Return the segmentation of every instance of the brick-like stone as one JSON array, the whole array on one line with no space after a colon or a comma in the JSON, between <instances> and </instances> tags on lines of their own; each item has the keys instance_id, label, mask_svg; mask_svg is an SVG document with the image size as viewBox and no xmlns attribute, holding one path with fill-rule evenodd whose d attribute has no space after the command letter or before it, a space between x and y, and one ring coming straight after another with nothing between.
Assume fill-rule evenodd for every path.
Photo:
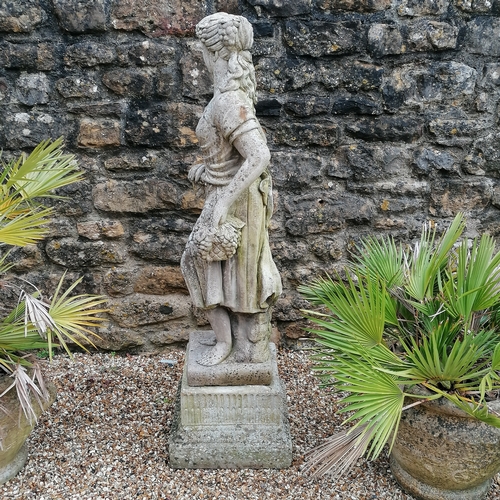
<instances>
[{"instance_id":1,"label":"brick-like stone","mask_svg":"<svg viewBox=\"0 0 500 500\"><path fill-rule=\"evenodd\" d=\"M155 266L148 266L143 268L135 281L133 289L138 293L156 295L164 295L182 290L182 291L187 292L187 288L181 272L179 268L175 266L163 266L159 267Z\"/></svg>"},{"instance_id":2,"label":"brick-like stone","mask_svg":"<svg viewBox=\"0 0 500 500\"><path fill-rule=\"evenodd\" d=\"M182 94L191 98L199 98L203 96L208 96L213 94L213 83L210 75L204 63L200 44L193 42L188 45L188 53L182 58L180 62L182 70Z\"/></svg>"},{"instance_id":3,"label":"brick-like stone","mask_svg":"<svg viewBox=\"0 0 500 500\"><path fill-rule=\"evenodd\" d=\"M96 148L111 146L120 146L120 124L117 120L103 119L83 119L80 123L78 138L78 145L83 147Z\"/></svg>"},{"instance_id":4,"label":"brick-like stone","mask_svg":"<svg viewBox=\"0 0 500 500\"><path fill-rule=\"evenodd\" d=\"M119 95L147 97L152 93L153 87L153 75L151 70L130 68L126 69L117 69L104 73L102 80L105 85L114 92Z\"/></svg>"},{"instance_id":5,"label":"brick-like stone","mask_svg":"<svg viewBox=\"0 0 500 500\"><path fill-rule=\"evenodd\" d=\"M344 78L344 85L350 90L363 90L367 91L381 89L383 79L385 72L385 68L379 65L372 64L361 61L356 61L352 64L348 64L343 72Z\"/></svg>"},{"instance_id":6,"label":"brick-like stone","mask_svg":"<svg viewBox=\"0 0 500 500\"><path fill-rule=\"evenodd\" d=\"M453 49L456 48L459 30L456 26L443 22L424 20L420 20L408 26L408 49L415 51L423 51Z\"/></svg>"},{"instance_id":7,"label":"brick-like stone","mask_svg":"<svg viewBox=\"0 0 500 500\"><path fill-rule=\"evenodd\" d=\"M498 18L482 16L472 20L467 25L467 34L465 40L465 50L475 54L479 54L491 57L500 57L500 19Z\"/></svg>"},{"instance_id":8,"label":"brick-like stone","mask_svg":"<svg viewBox=\"0 0 500 500\"><path fill-rule=\"evenodd\" d=\"M124 235L124 228L120 221L112 220L98 220L96 221L77 222L77 228L78 234L83 237L90 240L98 240L104 238L108 238L112 239L119 238Z\"/></svg>"},{"instance_id":9,"label":"brick-like stone","mask_svg":"<svg viewBox=\"0 0 500 500\"><path fill-rule=\"evenodd\" d=\"M59 79L56 84L57 91L64 97L67 98L79 97L94 98L98 97L101 90L98 83L94 77L82 74L81 75L69 76Z\"/></svg>"},{"instance_id":10,"label":"brick-like stone","mask_svg":"<svg viewBox=\"0 0 500 500\"><path fill-rule=\"evenodd\" d=\"M16 90L19 101L26 105L31 106L38 104L45 104L49 102L50 90L50 85L48 77L43 73L32 73L30 74L24 73L16 80Z\"/></svg>"},{"instance_id":11,"label":"brick-like stone","mask_svg":"<svg viewBox=\"0 0 500 500\"><path fill-rule=\"evenodd\" d=\"M421 148L415 156L415 166L420 171L427 174L434 170L453 171L457 171L459 162L457 158L445 150L440 150L428 148Z\"/></svg>"},{"instance_id":12,"label":"brick-like stone","mask_svg":"<svg viewBox=\"0 0 500 500\"><path fill-rule=\"evenodd\" d=\"M390 8L391 4L391 0L320 0L316 3L318 8L328 13L332 11L340 11L342 10L360 12L373 12L386 10Z\"/></svg>"},{"instance_id":13,"label":"brick-like stone","mask_svg":"<svg viewBox=\"0 0 500 500\"><path fill-rule=\"evenodd\" d=\"M306 55L314 57L349 54L358 52L363 49L363 30L361 24L356 22L325 22L315 21L308 22L295 21L287 21L285 26L284 39L290 50L297 55Z\"/></svg>"},{"instance_id":14,"label":"brick-like stone","mask_svg":"<svg viewBox=\"0 0 500 500\"><path fill-rule=\"evenodd\" d=\"M320 155L303 152L299 155L293 153L283 152L273 152L270 166L274 185L281 190L282 189L288 192L302 192L312 185L321 183L323 179L323 165Z\"/></svg>"},{"instance_id":15,"label":"brick-like stone","mask_svg":"<svg viewBox=\"0 0 500 500\"><path fill-rule=\"evenodd\" d=\"M402 16L417 16L436 15L440 15L447 11L449 0L402 0L398 7L398 13Z\"/></svg>"},{"instance_id":16,"label":"brick-like stone","mask_svg":"<svg viewBox=\"0 0 500 500\"><path fill-rule=\"evenodd\" d=\"M112 299L107 302L107 306L109 309L109 314L119 326L132 328L166 322L190 316L190 305L184 294L172 294L161 297L150 295L134 294L118 300Z\"/></svg>"},{"instance_id":17,"label":"brick-like stone","mask_svg":"<svg viewBox=\"0 0 500 500\"><path fill-rule=\"evenodd\" d=\"M461 146L471 144L476 136L483 130L487 129L492 124L487 120L473 120L446 118L442 119L438 118L431 121L428 126L430 133L434 136L436 143L449 146Z\"/></svg>"},{"instance_id":18,"label":"brick-like stone","mask_svg":"<svg viewBox=\"0 0 500 500\"><path fill-rule=\"evenodd\" d=\"M312 123L285 123L275 132L274 136L277 143L295 147L300 147L306 145L333 146L337 144L339 139L339 128L337 124L332 122Z\"/></svg>"},{"instance_id":19,"label":"brick-like stone","mask_svg":"<svg viewBox=\"0 0 500 500\"><path fill-rule=\"evenodd\" d=\"M164 0L143 0L139 3L134 0L115 0L111 6L111 21L115 29L131 31L138 30L151 36L193 36L195 26L207 13L207 0L202 0L195 2L187 2L180 0L173 0L168 2Z\"/></svg>"},{"instance_id":20,"label":"brick-like stone","mask_svg":"<svg viewBox=\"0 0 500 500\"><path fill-rule=\"evenodd\" d=\"M153 169L158 161L158 156L153 152L144 152L146 153L137 155L130 154L126 154L112 157L106 160L104 163L105 168L110 171L132 171L136 170L141 171L141 170L145 171Z\"/></svg>"},{"instance_id":21,"label":"brick-like stone","mask_svg":"<svg viewBox=\"0 0 500 500\"><path fill-rule=\"evenodd\" d=\"M137 66L157 66L169 64L175 61L175 56L176 50L171 44L166 41L160 41L144 40L144 41L131 44L124 44L117 47L118 60L122 64L133 64Z\"/></svg>"},{"instance_id":22,"label":"brick-like stone","mask_svg":"<svg viewBox=\"0 0 500 500\"><path fill-rule=\"evenodd\" d=\"M134 294L134 283L139 271L137 268L130 269L126 267L115 266L107 271L104 275L103 282L104 289L107 294L113 297L119 297Z\"/></svg>"},{"instance_id":23,"label":"brick-like stone","mask_svg":"<svg viewBox=\"0 0 500 500\"><path fill-rule=\"evenodd\" d=\"M263 8L270 16L285 17L308 14L311 10L311 0L248 0L251 5Z\"/></svg>"},{"instance_id":24,"label":"brick-like stone","mask_svg":"<svg viewBox=\"0 0 500 500\"><path fill-rule=\"evenodd\" d=\"M455 5L460 9L466 12L471 13L476 13L483 14L490 13L496 6L498 9L498 5L495 6L495 0L455 0Z\"/></svg>"},{"instance_id":25,"label":"brick-like stone","mask_svg":"<svg viewBox=\"0 0 500 500\"><path fill-rule=\"evenodd\" d=\"M383 116L375 119L360 119L353 123L347 126L347 130L355 137L361 138L366 140L383 141L414 141L423 135L423 124L419 119L412 118Z\"/></svg>"},{"instance_id":26,"label":"brick-like stone","mask_svg":"<svg viewBox=\"0 0 500 500\"><path fill-rule=\"evenodd\" d=\"M331 111L334 115L338 114L343 115L349 114L368 115L379 115L383 113L381 102L372 98L358 94L345 94L335 96L332 100L332 107Z\"/></svg>"},{"instance_id":27,"label":"brick-like stone","mask_svg":"<svg viewBox=\"0 0 500 500\"><path fill-rule=\"evenodd\" d=\"M139 231L133 235L133 242L131 248L131 252L138 257L149 262L156 261L171 264L179 265L189 234L181 235L173 233L165 234L156 234Z\"/></svg>"},{"instance_id":28,"label":"brick-like stone","mask_svg":"<svg viewBox=\"0 0 500 500\"><path fill-rule=\"evenodd\" d=\"M406 49L406 48L403 42L403 38L399 28L397 25L382 24L374 24L369 28L368 35L368 50L376 57L382 57L390 55L397 55L403 53Z\"/></svg>"},{"instance_id":29,"label":"brick-like stone","mask_svg":"<svg viewBox=\"0 0 500 500\"><path fill-rule=\"evenodd\" d=\"M119 264L125 261L127 254L123 246L114 243L99 241L93 242L82 242L67 238L65 239L51 240L46 244L45 249L50 260L58 264L72 269L86 267L92 267L110 264Z\"/></svg>"},{"instance_id":30,"label":"brick-like stone","mask_svg":"<svg viewBox=\"0 0 500 500\"><path fill-rule=\"evenodd\" d=\"M91 31L103 31L106 29L107 13L106 15L107 5L106 0L92 0L91 2L79 0L51 0L60 24L63 29L72 33L83 33Z\"/></svg>"},{"instance_id":31,"label":"brick-like stone","mask_svg":"<svg viewBox=\"0 0 500 500\"><path fill-rule=\"evenodd\" d=\"M110 180L104 183L100 183L95 186L93 190L93 196L94 204L97 209L109 212L124 213L144 213L152 210L166 208L174 208L179 203L179 193L178 189L174 184L164 180L152 179L137 181L122 181Z\"/></svg>"},{"instance_id":32,"label":"brick-like stone","mask_svg":"<svg viewBox=\"0 0 500 500\"><path fill-rule=\"evenodd\" d=\"M5 2L0 3L0 32L29 33L33 31L47 17L45 11L41 8L39 0L22 0L21 2L17 1Z\"/></svg>"},{"instance_id":33,"label":"brick-like stone","mask_svg":"<svg viewBox=\"0 0 500 500\"><path fill-rule=\"evenodd\" d=\"M331 100L329 97L313 96L308 96L299 94L290 97L283 106L285 110L297 116L314 116L329 113L331 106Z\"/></svg>"},{"instance_id":34,"label":"brick-like stone","mask_svg":"<svg viewBox=\"0 0 500 500\"><path fill-rule=\"evenodd\" d=\"M90 67L109 64L113 62L116 58L116 52L114 48L102 43L89 41L72 44L68 46L64 57L64 61L67 65L71 66Z\"/></svg>"}]
</instances>

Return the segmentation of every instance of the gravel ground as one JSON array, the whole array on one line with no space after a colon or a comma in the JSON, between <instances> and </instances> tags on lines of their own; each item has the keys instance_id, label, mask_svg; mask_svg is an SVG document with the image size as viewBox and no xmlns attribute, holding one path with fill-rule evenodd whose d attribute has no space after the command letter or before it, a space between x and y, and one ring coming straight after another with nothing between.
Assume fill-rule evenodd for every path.
<instances>
[{"instance_id":1,"label":"gravel ground","mask_svg":"<svg viewBox=\"0 0 500 500\"><path fill-rule=\"evenodd\" d=\"M410 496L402 492L390 474L386 456L374 462L360 461L347 477L335 481L330 478L312 479L301 472L304 453L339 428L340 418L335 415L335 396L319 389L316 379L311 373L307 355L304 351L281 350L278 355L280 374L287 388L291 430L294 446L292 467L284 470L174 470L169 467L167 439L173 415L175 397L185 352L180 348L154 355L121 356L109 354L76 354L73 361L62 355L56 357L44 370L58 387L58 400L43 416L28 441L29 457L26 466L18 476L0 487L0 499L77 500L177 499L182 500L207 499L233 500L294 499L411 500ZM487 500L500 499L500 480L498 476Z\"/></svg>"}]
</instances>

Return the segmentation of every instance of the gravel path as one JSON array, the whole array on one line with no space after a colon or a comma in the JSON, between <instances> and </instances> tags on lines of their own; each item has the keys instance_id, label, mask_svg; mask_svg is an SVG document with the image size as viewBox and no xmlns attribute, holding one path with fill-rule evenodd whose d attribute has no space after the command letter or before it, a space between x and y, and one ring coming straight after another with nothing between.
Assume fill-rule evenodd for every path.
<instances>
[{"instance_id":1,"label":"gravel path","mask_svg":"<svg viewBox=\"0 0 500 500\"><path fill-rule=\"evenodd\" d=\"M291 430L294 444L294 459L291 467L284 470L173 470L168 465L167 438L172 419L177 386L181 375L184 353L180 348L156 355L121 356L108 354L76 354L73 361L58 355L45 371L58 387L58 400L43 417L29 439L29 457L26 467L17 477L0 487L0 499L73 500L104 500L153 499L184 500L205 499L236 500L288 499L411 500L410 496L402 492L390 474L386 457L381 457L375 462L360 461L347 477L337 481L326 478L312 480L300 472L304 453L339 428L340 418L334 415L334 396L318 389L317 381L311 373L307 355L304 351L281 350L278 355L280 374L287 387ZM500 499L500 481L498 477L487 500Z\"/></svg>"}]
</instances>

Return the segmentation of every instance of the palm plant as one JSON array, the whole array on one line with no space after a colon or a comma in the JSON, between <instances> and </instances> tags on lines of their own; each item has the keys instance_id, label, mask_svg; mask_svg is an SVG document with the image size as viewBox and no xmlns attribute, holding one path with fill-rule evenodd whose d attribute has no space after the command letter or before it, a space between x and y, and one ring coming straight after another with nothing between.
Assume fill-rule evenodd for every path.
<instances>
[{"instance_id":1,"label":"palm plant","mask_svg":"<svg viewBox=\"0 0 500 500\"><path fill-rule=\"evenodd\" d=\"M491 236L484 235L471 241L460 238L465 228L464 216L459 213L439 239L435 227L425 226L420 239L413 247L397 245L392 238L366 240L359 246L359 255L347 270L348 280L326 278L316 280L298 289L304 297L322 310L304 312L314 325L310 330L316 337L317 347L313 356L316 370L324 385L336 385L337 390L346 392L340 412L349 414L344 423L355 422L351 429L333 436L311 453L306 469L314 469L316 474L330 472L334 467L337 475L344 473L364 454L373 460L379 455L386 444L392 449L402 412L411 407L432 399L445 398L474 418L500 428L500 416L488 411L488 394L500 388L500 253L495 253L495 242Z\"/></svg>"},{"instance_id":2,"label":"palm plant","mask_svg":"<svg viewBox=\"0 0 500 500\"><path fill-rule=\"evenodd\" d=\"M36 349L46 349L52 356L52 348L61 346L71 355L67 344L68 340L85 349L85 344L92 344L90 337L97 336L91 329L100 325L103 319L98 315L105 310L96 308L105 301L101 297L86 294L71 296L80 279L63 291L63 274L51 300L46 299L37 288L23 280L2 280L2 286L13 288L19 295L18 305L5 317L0 319L0 367L6 375L12 375L13 381L0 396L0 400L9 391L15 389L25 415L30 419L35 418L32 399L48 398L38 364L27 352ZM13 247L23 247L41 240L46 234L53 210L39 202L39 198L61 198L52 192L58 188L73 183L82 179L73 156L62 152L62 138L55 141L48 140L39 144L29 156L21 155L18 159L3 163L0 178L0 253L0 275L4 275L14 264L9 262L8 256Z\"/></svg>"}]
</instances>

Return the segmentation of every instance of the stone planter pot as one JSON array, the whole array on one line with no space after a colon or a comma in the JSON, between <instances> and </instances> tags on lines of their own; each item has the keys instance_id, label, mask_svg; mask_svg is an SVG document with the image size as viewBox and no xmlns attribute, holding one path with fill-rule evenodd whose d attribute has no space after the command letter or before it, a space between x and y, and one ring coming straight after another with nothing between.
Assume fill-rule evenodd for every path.
<instances>
[{"instance_id":1,"label":"stone planter pot","mask_svg":"<svg viewBox=\"0 0 500 500\"><path fill-rule=\"evenodd\" d=\"M441 399L421 404L403 412L397 436L390 458L391 469L394 476L403 489L418 499L429 500L479 500L485 497L491 485L491 479L500 469L500 430L472 418L445 399ZM500 411L500 400L488 405L496 411Z\"/></svg>"},{"instance_id":2,"label":"stone planter pot","mask_svg":"<svg viewBox=\"0 0 500 500\"><path fill-rule=\"evenodd\" d=\"M27 458L27 449L25 442L33 428L36 422L27 420L23 412L16 394L16 390L11 390L1 398L0 421L0 437L2 440L2 449L0 449L0 484L4 483L13 477L23 468ZM56 389L54 385L50 383L46 385L49 392L49 399L43 402L42 407L34 400L34 407L37 418L56 400ZM0 395L12 382L12 378L0 377Z\"/></svg>"}]
</instances>

